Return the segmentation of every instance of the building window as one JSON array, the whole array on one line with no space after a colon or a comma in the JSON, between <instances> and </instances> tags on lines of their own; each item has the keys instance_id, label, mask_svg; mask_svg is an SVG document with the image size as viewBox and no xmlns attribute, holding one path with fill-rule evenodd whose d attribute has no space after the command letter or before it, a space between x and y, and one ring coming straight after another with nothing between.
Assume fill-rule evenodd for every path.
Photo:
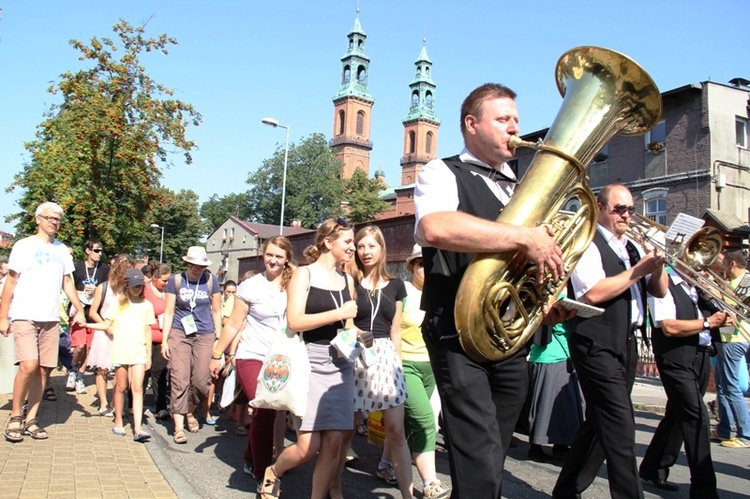
<instances>
[{"instance_id":1,"label":"building window","mask_svg":"<svg viewBox=\"0 0 750 499\"><path fill-rule=\"evenodd\" d=\"M411 154L415 153L416 145L416 135L414 131L410 131L409 134L409 153Z\"/></svg>"},{"instance_id":2,"label":"building window","mask_svg":"<svg viewBox=\"0 0 750 499\"><path fill-rule=\"evenodd\" d=\"M748 120L741 117L736 117L736 146L747 149L748 147Z\"/></svg>"},{"instance_id":3,"label":"building window","mask_svg":"<svg viewBox=\"0 0 750 499\"><path fill-rule=\"evenodd\" d=\"M418 91L415 90L412 94L411 103L411 107L417 107L419 103L419 95Z\"/></svg>"},{"instance_id":4,"label":"building window","mask_svg":"<svg viewBox=\"0 0 750 499\"><path fill-rule=\"evenodd\" d=\"M235 229L233 226L230 230L230 240L234 240L235 234Z\"/></svg>"},{"instance_id":5,"label":"building window","mask_svg":"<svg viewBox=\"0 0 750 499\"><path fill-rule=\"evenodd\" d=\"M227 230L225 227L223 230L223 234L222 241L226 241L227 237Z\"/></svg>"},{"instance_id":6,"label":"building window","mask_svg":"<svg viewBox=\"0 0 750 499\"><path fill-rule=\"evenodd\" d=\"M433 97L431 92L427 92L426 95L425 101L425 105L429 108L432 108L433 104Z\"/></svg>"},{"instance_id":7,"label":"building window","mask_svg":"<svg viewBox=\"0 0 750 499\"><path fill-rule=\"evenodd\" d=\"M425 147L425 151L428 155L432 153L432 149L433 133L431 132L427 132L426 137Z\"/></svg>"},{"instance_id":8,"label":"building window","mask_svg":"<svg viewBox=\"0 0 750 499\"><path fill-rule=\"evenodd\" d=\"M356 134L359 135L364 135L364 127L365 115L363 111L358 111L357 115L356 124Z\"/></svg>"},{"instance_id":9,"label":"building window","mask_svg":"<svg viewBox=\"0 0 750 499\"><path fill-rule=\"evenodd\" d=\"M351 72L350 68L349 66L345 66L343 76L343 83L346 84L350 82Z\"/></svg>"},{"instance_id":10,"label":"building window","mask_svg":"<svg viewBox=\"0 0 750 499\"><path fill-rule=\"evenodd\" d=\"M366 80L366 70L364 66L360 66L357 71L357 79L360 83L364 83Z\"/></svg>"},{"instance_id":11,"label":"building window","mask_svg":"<svg viewBox=\"0 0 750 499\"><path fill-rule=\"evenodd\" d=\"M342 135L344 133L345 127L345 111L343 110L339 110L338 116L339 120L338 127L338 135Z\"/></svg>"},{"instance_id":12,"label":"building window","mask_svg":"<svg viewBox=\"0 0 750 499\"><path fill-rule=\"evenodd\" d=\"M665 121L663 120L655 125L650 131L645 134L645 143L647 150L656 153L664 149L666 142L666 128Z\"/></svg>"},{"instance_id":13,"label":"building window","mask_svg":"<svg viewBox=\"0 0 750 499\"><path fill-rule=\"evenodd\" d=\"M662 188L656 188L647 190L642 193L644 205L644 213L646 217L662 225L667 225L667 197L668 189Z\"/></svg>"}]
</instances>

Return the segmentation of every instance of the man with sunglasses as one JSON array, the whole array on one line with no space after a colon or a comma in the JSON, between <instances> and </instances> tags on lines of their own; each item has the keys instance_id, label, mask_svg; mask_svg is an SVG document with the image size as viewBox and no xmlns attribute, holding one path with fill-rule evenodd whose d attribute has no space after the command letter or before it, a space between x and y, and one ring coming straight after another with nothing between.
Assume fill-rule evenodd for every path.
<instances>
[{"instance_id":1,"label":"man with sunglasses","mask_svg":"<svg viewBox=\"0 0 750 499\"><path fill-rule=\"evenodd\" d=\"M14 334L14 363L20 367L14 381L11 416L5 430L5 439L11 442L21 442L26 434L34 439L47 439L49 434L38 424L37 414L47 379L51 370L57 366L59 341L61 288L78 311L72 321L81 324L85 323L83 310L72 279L73 261L67 246L56 239L63 216L63 209L55 203L45 202L38 206L35 213L35 220L38 228L36 234L20 240L14 244L8 262L9 271L0 301L0 335ZM28 398L28 409L25 422L22 407Z\"/></svg>"},{"instance_id":2,"label":"man with sunglasses","mask_svg":"<svg viewBox=\"0 0 750 499\"><path fill-rule=\"evenodd\" d=\"M84 311L87 322L96 322L89 315L95 289L97 285L107 280L110 268L108 264L101 262L103 247L101 242L96 239L91 239L84 244L85 260L75 263L75 268L73 274L73 279L81 302L84 306ZM80 394L85 393L86 387L83 378L84 365L89 347L93 338L93 331L83 326L72 325L70 330L73 353L72 367L66 382L66 391L75 391Z\"/></svg>"},{"instance_id":3,"label":"man with sunglasses","mask_svg":"<svg viewBox=\"0 0 750 499\"><path fill-rule=\"evenodd\" d=\"M553 492L553 498L577 498L592 483L606 458L611 497L616 498L643 498L635 455L635 424L630 394L634 383L637 358L636 331L642 331L646 324L646 293L661 299L668 293L668 279L664 267L664 255L653 249L647 251L625 237L635 209L631 193L624 185L614 184L604 187L597 197L598 227L592 243L582 256L571 277L576 299L605 309L603 314L589 318L575 318L571 321L570 352L586 402L586 419L577 434Z\"/></svg>"}]
</instances>

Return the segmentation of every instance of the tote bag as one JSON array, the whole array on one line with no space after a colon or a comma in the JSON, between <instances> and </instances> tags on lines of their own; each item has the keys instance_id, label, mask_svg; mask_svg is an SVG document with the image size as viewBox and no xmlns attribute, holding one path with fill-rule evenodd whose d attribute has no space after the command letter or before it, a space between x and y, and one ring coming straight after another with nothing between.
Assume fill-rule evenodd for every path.
<instances>
[{"instance_id":1,"label":"tote bag","mask_svg":"<svg viewBox=\"0 0 750 499\"><path fill-rule=\"evenodd\" d=\"M287 331L285 327L275 338L267 354L257 380L256 396L250 403L251 407L281 410L287 410L297 417L303 417L306 411L309 386L310 365L305 345L300 334Z\"/></svg>"}]
</instances>

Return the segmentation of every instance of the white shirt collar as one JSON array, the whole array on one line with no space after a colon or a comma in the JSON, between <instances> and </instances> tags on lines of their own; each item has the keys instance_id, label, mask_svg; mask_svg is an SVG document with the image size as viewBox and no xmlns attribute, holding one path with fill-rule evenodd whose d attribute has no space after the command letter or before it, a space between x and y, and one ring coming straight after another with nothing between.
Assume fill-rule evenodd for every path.
<instances>
[{"instance_id":1,"label":"white shirt collar","mask_svg":"<svg viewBox=\"0 0 750 499\"><path fill-rule=\"evenodd\" d=\"M480 160L471 152L465 147L464 147L459 157L460 160L466 163L471 163L486 167L495 169L509 178L516 180L518 179L515 174L508 164L506 163L501 164L499 168L495 168Z\"/></svg>"}]
</instances>

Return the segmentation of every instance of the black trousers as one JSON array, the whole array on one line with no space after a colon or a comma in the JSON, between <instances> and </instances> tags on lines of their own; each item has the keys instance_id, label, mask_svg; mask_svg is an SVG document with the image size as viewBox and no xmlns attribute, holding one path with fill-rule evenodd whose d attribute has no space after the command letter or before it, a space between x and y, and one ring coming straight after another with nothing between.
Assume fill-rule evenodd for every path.
<instances>
[{"instance_id":1,"label":"black trousers","mask_svg":"<svg viewBox=\"0 0 750 499\"><path fill-rule=\"evenodd\" d=\"M710 452L710 427L709 416L703 398L707 388L709 375L709 355L703 350L698 352L691 365L682 365L657 355L656 360L662 382L668 398L665 415L654 434L640 466L641 475L648 478L666 480L669 474L669 469L676 461L683 443L691 474L690 498L710 499L718 498L716 478Z\"/></svg>"},{"instance_id":2,"label":"black trousers","mask_svg":"<svg viewBox=\"0 0 750 499\"><path fill-rule=\"evenodd\" d=\"M152 346L152 363L150 371L151 387L154 394L154 407L155 413L164 410L168 410L170 397L168 380L169 376L168 361L164 359L161 353L161 343L154 343Z\"/></svg>"},{"instance_id":3,"label":"black trousers","mask_svg":"<svg viewBox=\"0 0 750 499\"><path fill-rule=\"evenodd\" d=\"M447 442L453 491L451 498L480 499L500 499L504 463L515 425L527 394L528 386L528 372L525 349L507 359L498 362L478 363L469 358L462 348L456 335L452 318L436 317L426 317L422 328L441 400L444 432Z\"/></svg>"},{"instance_id":4,"label":"black trousers","mask_svg":"<svg viewBox=\"0 0 750 499\"><path fill-rule=\"evenodd\" d=\"M577 434L553 491L553 498L577 498L593 482L606 458L611 498L644 498L635 458L635 427L634 416L630 395L634 383L637 358L636 340L633 336L629 337L625 353L618 356L589 339L573 333L569 338L570 352L586 402L586 419Z\"/></svg>"}]
</instances>

